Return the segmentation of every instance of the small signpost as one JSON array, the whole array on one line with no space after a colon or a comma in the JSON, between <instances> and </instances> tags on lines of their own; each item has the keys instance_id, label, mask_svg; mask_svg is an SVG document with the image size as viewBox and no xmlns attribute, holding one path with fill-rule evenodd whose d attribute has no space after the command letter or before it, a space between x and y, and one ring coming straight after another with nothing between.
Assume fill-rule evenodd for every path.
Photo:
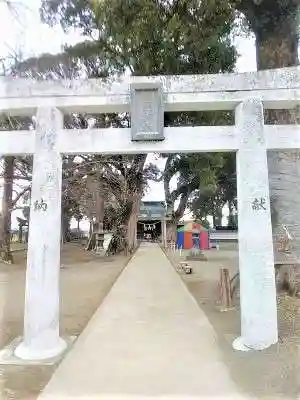
<instances>
[{"instance_id":1,"label":"small signpost","mask_svg":"<svg viewBox=\"0 0 300 400\"><path fill-rule=\"evenodd\" d=\"M217 303L218 301L218 306L220 307L220 311L228 311L233 309L231 296L230 283L229 271L227 268L221 267L220 270L220 278L218 286L218 295L217 293L218 298Z\"/></svg>"}]
</instances>

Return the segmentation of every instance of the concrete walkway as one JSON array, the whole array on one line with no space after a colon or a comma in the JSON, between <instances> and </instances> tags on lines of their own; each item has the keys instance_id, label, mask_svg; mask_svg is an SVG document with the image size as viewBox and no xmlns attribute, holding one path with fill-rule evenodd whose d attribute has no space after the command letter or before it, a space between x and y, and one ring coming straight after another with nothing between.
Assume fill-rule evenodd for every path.
<instances>
[{"instance_id":1,"label":"concrete walkway","mask_svg":"<svg viewBox=\"0 0 300 400\"><path fill-rule=\"evenodd\" d=\"M39 398L44 400L79 399L149 399L153 398L166 399L221 399L240 400L250 398L239 393L229 374L228 370L221 358L213 329L204 315L163 253L157 245L142 245L115 284L70 352L66 357Z\"/></svg>"}]
</instances>

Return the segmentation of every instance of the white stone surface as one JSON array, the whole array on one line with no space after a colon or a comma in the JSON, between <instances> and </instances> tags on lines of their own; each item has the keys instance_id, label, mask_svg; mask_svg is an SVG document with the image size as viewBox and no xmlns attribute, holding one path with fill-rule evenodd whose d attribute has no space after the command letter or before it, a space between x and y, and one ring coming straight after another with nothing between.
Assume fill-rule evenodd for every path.
<instances>
[{"instance_id":1,"label":"white stone surface","mask_svg":"<svg viewBox=\"0 0 300 400\"><path fill-rule=\"evenodd\" d=\"M250 96L262 96L263 103L268 108L291 108L300 103L300 67L292 67L283 69L238 74L234 73L230 74L174 76L132 77L113 81L109 79L97 80L83 80L39 81L28 79L0 78L0 111L9 111L11 115L25 114L30 115L34 114L36 108L40 106L48 106L58 107L68 112L118 112L129 111L130 95L130 83L153 82L161 82L163 87L165 100L165 111L182 111L207 110L234 109L238 103Z\"/></svg>"},{"instance_id":2,"label":"white stone surface","mask_svg":"<svg viewBox=\"0 0 300 400\"><path fill-rule=\"evenodd\" d=\"M238 351L248 352L252 350L253 349L251 349L245 345L244 340L244 338L240 336L233 340L232 345L233 349L237 350Z\"/></svg>"},{"instance_id":3,"label":"white stone surface","mask_svg":"<svg viewBox=\"0 0 300 400\"><path fill-rule=\"evenodd\" d=\"M172 152L233 151L238 149L239 189L240 263L243 290L242 315L242 338L235 342L237 346L245 341L254 348L266 347L277 339L277 325L275 321L274 288L271 250L268 175L266 167L266 149L300 149L300 126L263 126L261 107L256 101L246 101L250 97L260 96L264 106L268 108L290 108L300 104L300 66L284 69L241 74L228 74L185 76L133 77L128 80L40 81L24 79L0 78L0 111L15 115L33 115L40 106L39 115L39 125L36 133L29 131L1 132L1 154L35 154L32 195L31 225L29 242L25 318L24 341L17 349L16 354L23 358L47 358L57 354L65 348L65 344L59 337L58 311L59 295L59 254L61 183L61 153L75 153L129 154L153 152L167 153ZM157 82L161 82L164 90L165 111L183 111L233 109L242 101L242 105L238 106L236 126L164 128L165 138L164 142L149 142L141 143L131 142L130 129L63 130L62 115L54 107L60 107L63 112L73 111L108 112L129 111L130 82ZM264 197L268 206L264 213L254 213L248 202L254 195L259 198ZM34 211L34 202L41 199L47 203L47 209ZM245 113L248 106L250 111L247 118Z\"/></svg>"},{"instance_id":4,"label":"white stone surface","mask_svg":"<svg viewBox=\"0 0 300 400\"><path fill-rule=\"evenodd\" d=\"M65 355L67 351L69 351L76 339L76 336L70 336L68 337L64 337L65 342L67 343L67 347L65 351L54 357L48 359L36 360L26 360L19 358L15 356L15 350L18 345L22 342L22 337L17 337L4 348L0 352L0 365L28 366L39 365L53 365L58 364Z\"/></svg>"},{"instance_id":5,"label":"white stone surface","mask_svg":"<svg viewBox=\"0 0 300 400\"><path fill-rule=\"evenodd\" d=\"M147 152L162 152L160 153L223 151L236 151L239 147L239 133L234 126L200 126L196 127L168 127L164 129L165 139L163 142L144 142L140 143L131 141L131 136L130 129L125 128L119 129L115 128L84 130L77 129L71 130L63 130L59 132L58 145L60 152L73 154L82 153L121 154L130 154ZM300 148L300 125L265 125L264 129L266 141L266 145L268 149L285 149Z\"/></svg>"},{"instance_id":6,"label":"white stone surface","mask_svg":"<svg viewBox=\"0 0 300 400\"><path fill-rule=\"evenodd\" d=\"M238 145L238 140L233 126L218 126L208 127L203 126L199 127L183 127L165 128L165 141L132 142L130 130L126 128L116 129L112 128L108 129L79 130L65 130L60 132L58 147L61 152L75 154L82 153L121 154L131 154L155 152L184 152L207 151L207 150L216 151L235 150Z\"/></svg>"},{"instance_id":7,"label":"white stone surface","mask_svg":"<svg viewBox=\"0 0 300 400\"><path fill-rule=\"evenodd\" d=\"M56 147L57 133L63 123L63 116L57 109L47 108L39 108L37 115L37 123L35 139L35 151L33 169L33 178L31 198L30 223L27 259L24 328L24 340L17 348L15 354L18 358L36 360L55 357L66 349L66 343L59 336L59 284L60 260L61 197L62 161Z\"/></svg>"},{"instance_id":8,"label":"white stone surface","mask_svg":"<svg viewBox=\"0 0 300 400\"><path fill-rule=\"evenodd\" d=\"M51 80L40 80L24 78L0 77L0 97L13 98L41 96L45 97L54 96L84 96L89 95L108 96L112 94L122 95L130 93L130 83L143 83L158 82L162 84L163 90L169 93L185 93L229 91L244 91L288 89L300 88L300 66L277 69L239 73L210 74L196 75L173 75L151 76L132 76L97 79Z\"/></svg>"},{"instance_id":9,"label":"white stone surface","mask_svg":"<svg viewBox=\"0 0 300 400\"><path fill-rule=\"evenodd\" d=\"M270 205L268 172L266 146L263 126L264 122L263 109L260 99L250 98L238 106L236 112L236 128L240 136L240 145L237 154L237 180L239 235L239 258L241 309L241 338L238 342L243 344L247 347L257 350L264 349L277 342L278 338L277 329L277 312L274 262Z\"/></svg>"},{"instance_id":10,"label":"white stone surface","mask_svg":"<svg viewBox=\"0 0 300 400\"><path fill-rule=\"evenodd\" d=\"M160 83L141 83L133 83L130 87L131 95L130 100L131 132L132 140L137 141L143 141L151 139L154 140L164 140L164 100L162 86Z\"/></svg>"},{"instance_id":11,"label":"white stone surface","mask_svg":"<svg viewBox=\"0 0 300 400\"><path fill-rule=\"evenodd\" d=\"M1 154L15 154L13 155L33 154L34 150L35 132L32 130L26 130L22 131L0 131L1 147Z\"/></svg>"},{"instance_id":12,"label":"white stone surface","mask_svg":"<svg viewBox=\"0 0 300 400\"><path fill-rule=\"evenodd\" d=\"M57 370L39 398L40 400L85 399L171 399L175 400L198 399L219 399L242 400L252 397L241 392L232 379L228 368L223 361L218 345L218 339L205 314L199 307L166 257L157 245L141 245L141 246L119 278L102 304Z\"/></svg>"},{"instance_id":13,"label":"white stone surface","mask_svg":"<svg viewBox=\"0 0 300 400\"><path fill-rule=\"evenodd\" d=\"M264 125L264 131L266 143L267 150L273 150L284 149L289 150L296 149L300 149L300 125Z\"/></svg>"},{"instance_id":14,"label":"white stone surface","mask_svg":"<svg viewBox=\"0 0 300 400\"><path fill-rule=\"evenodd\" d=\"M234 110L239 103L251 95L256 96L261 96L265 107L269 109L290 109L295 107L300 104L300 89L275 89L273 90L257 90L252 92L248 91L208 92L204 91L199 93L173 93L164 95L165 105L165 112L192 111ZM38 106L51 107L58 107L66 113L77 112L85 112L98 114L103 113L129 112L130 95L111 94L106 96L98 94L92 96L68 96L48 97L8 98L0 99L0 112L4 112L12 116L18 116L22 115L29 116L34 115Z\"/></svg>"},{"instance_id":15,"label":"white stone surface","mask_svg":"<svg viewBox=\"0 0 300 400\"><path fill-rule=\"evenodd\" d=\"M130 130L126 128L122 129L115 128L101 129L62 129L57 132L57 150L62 153L72 154L85 153L118 154L130 154L146 152L158 152L162 153L185 152L230 151L234 151L238 149L239 145L239 133L234 126L199 126L197 127L166 127L164 130L165 140L162 142L144 142L142 143L132 142ZM267 149L295 149L300 148L300 125L264 125L264 132ZM1 134L1 146L2 154L32 154L34 151L34 131L3 131Z\"/></svg>"}]
</instances>

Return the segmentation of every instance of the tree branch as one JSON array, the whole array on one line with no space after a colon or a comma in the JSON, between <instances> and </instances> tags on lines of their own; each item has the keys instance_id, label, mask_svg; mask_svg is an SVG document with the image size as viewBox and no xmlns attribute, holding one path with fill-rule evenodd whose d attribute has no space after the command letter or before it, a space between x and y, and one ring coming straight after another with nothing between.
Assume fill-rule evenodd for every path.
<instances>
[{"instance_id":1,"label":"tree branch","mask_svg":"<svg viewBox=\"0 0 300 400\"><path fill-rule=\"evenodd\" d=\"M17 203L20 199L26 192L31 190L31 186L28 186L22 190L16 197L17 198L13 199L12 203L12 207L10 211L13 211L14 208Z\"/></svg>"},{"instance_id":2,"label":"tree branch","mask_svg":"<svg viewBox=\"0 0 300 400\"><path fill-rule=\"evenodd\" d=\"M175 211L174 215L176 220L180 220L184 214L189 198L189 197L191 193L192 192L188 191L186 193L181 195L180 201L176 211Z\"/></svg>"}]
</instances>

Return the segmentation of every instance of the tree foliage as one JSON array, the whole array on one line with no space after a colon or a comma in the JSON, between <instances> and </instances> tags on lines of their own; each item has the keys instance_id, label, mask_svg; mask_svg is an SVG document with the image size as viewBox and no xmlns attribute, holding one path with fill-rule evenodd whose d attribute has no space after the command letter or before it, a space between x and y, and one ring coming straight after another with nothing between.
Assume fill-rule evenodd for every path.
<instances>
[{"instance_id":1,"label":"tree foliage","mask_svg":"<svg viewBox=\"0 0 300 400\"><path fill-rule=\"evenodd\" d=\"M95 2L89 3L76 0L68 1L49 1L43 0L41 12L44 21L51 25L58 23L66 30L70 27L80 29L88 40L66 50L69 54L78 59L86 74L91 77L101 77L128 71L134 75L147 75L216 73L233 70L236 57L236 52L230 37L234 24L234 9L221 1L196 1L167 1L119 0ZM207 155L182 155L168 156L163 176L167 203L170 214L177 220L182 216L190 195L208 180L211 184L216 181L214 169L223 162L222 154ZM198 125L225 123L232 118L224 113L170 113L165 115L165 126L184 125ZM169 184L174 174L178 175L177 188L171 192ZM179 207L174 211L175 200L179 200Z\"/></svg>"},{"instance_id":2,"label":"tree foliage","mask_svg":"<svg viewBox=\"0 0 300 400\"><path fill-rule=\"evenodd\" d=\"M73 47L66 48L65 52L55 56L47 54L37 58L32 58L16 64L10 73L15 76L28 76L41 79L75 78L80 76L93 77L106 77L113 74L129 71L135 75L210 73L215 72L232 71L235 62L236 52L231 42L230 36L234 21L234 10L226 5L220 0L199 2L195 1L162 1L140 0L85 2L78 0L47 1L43 0L41 11L44 21L50 24L60 23L64 29L73 28L80 29L87 39ZM63 167L63 190L62 195L63 215L67 224L71 216L80 216L89 213L84 205L88 200L87 177L94 174L94 190L99 191L106 200L105 216L112 209L122 216L118 223L129 221L134 196L138 192L140 197L150 175L157 180L157 173L153 167L145 168L146 157L137 155L132 157L124 156L118 159L93 156L88 160L82 158L80 163L75 162L74 157L65 157ZM215 185L216 179L215 169L223 163L223 155L186 155L180 154L169 158L163 175L168 205L179 198L179 207L176 216L182 213L192 192L206 185ZM65 118L66 128L86 128L92 121L93 127L120 127L129 125L128 115L102 115L92 116L73 114ZM209 116L202 113L178 113L166 115L165 125L185 124L190 125L211 123L230 118L226 115L219 116L215 113ZM174 192L167 185L174 173L178 175L177 188Z\"/></svg>"},{"instance_id":3,"label":"tree foliage","mask_svg":"<svg viewBox=\"0 0 300 400\"><path fill-rule=\"evenodd\" d=\"M271 68L297 64L298 25L299 0L233 0L226 2L221 0L104 0L42 0L41 15L43 20L50 25L59 24L66 30L73 28L81 30L85 38L81 43L66 49L61 55L45 55L16 63L9 72L14 76L29 76L38 79L49 79L87 77L104 77L129 72L134 75L195 74L229 72L233 70L236 58L236 51L231 41L232 32L236 25L235 21L236 11L243 13L249 26L255 33L259 68ZM118 224L128 221L137 192L141 196L149 178L158 180L158 173L153 166L145 168L145 156L125 157L102 157L95 156L76 162L74 157L64 157L63 172L63 190L62 195L63 215L68 222L73 215L80 219L82 215L96 215L97 211L94 206L88 181L92 175L94 184L92 191L105 199L104 218ZM235 163L233 154L163 155L166 159L166 166L161 177L164 181L165 193L169 212L177 221L182 215L188 203L197 217L206 219L207 213L216 214L221 206L227 202L232 209L236 209ZM165 117L165 126L217 125L232 122L232 116L227 113L167 113ZM130 126L129 115L83 115L73 114L65 118L66 128L86 128L92 121L93 127L117 127ZM31 179L32 158L28 157L16 157L14 161L13 179ZM20 121L18 130L32 122ZM169 182L176 177L176 188L172 189ZM2 121L3 129L8 129L10 121ZM113 217L117 212L121 216L121 220Z\"/></svg>"},{"instance_id":4,"label":"tree foliage","mask_svg":"<svg viewBox=\"0 0 300 400\"><path fill-rule=\"evenodd\" d=\"M223 156L222 163L214 167L214 185L206 185L201 189L196 191L190 200L189 205L192 212L195 218L202 221L207 219L208 215L213 217L214 225L221 225L223 207L228 204L230 220L232 220L237 210L236 185L236 170L235 153L225 153Z\"/></svg>"},{"instance_id":5,"label":"tree foliage","mask_svg":"<svg viewBox=\"0 0 300 400\"><path fill-rule=\"evenodd\" d=\"M86 2L79 0L61 0L51 1L43 0L41 14L44 21L51 25L58 23L66 30L71 27L80 29L84 35L88 38L86 42L74 47L69 50L74 54L84 58L83 63L87 65L86 61L97 59L99 75L115 72L124 72L129 69L133 74L141 75L206 73L213 72L219 72L232 69L236 53L230 39L230 35L234 21L234 13L232 8L227 6L223 0L206 0L201 2L194 0L187 1L145 0L110 0Z\"/></svg>"}]
</instances>

